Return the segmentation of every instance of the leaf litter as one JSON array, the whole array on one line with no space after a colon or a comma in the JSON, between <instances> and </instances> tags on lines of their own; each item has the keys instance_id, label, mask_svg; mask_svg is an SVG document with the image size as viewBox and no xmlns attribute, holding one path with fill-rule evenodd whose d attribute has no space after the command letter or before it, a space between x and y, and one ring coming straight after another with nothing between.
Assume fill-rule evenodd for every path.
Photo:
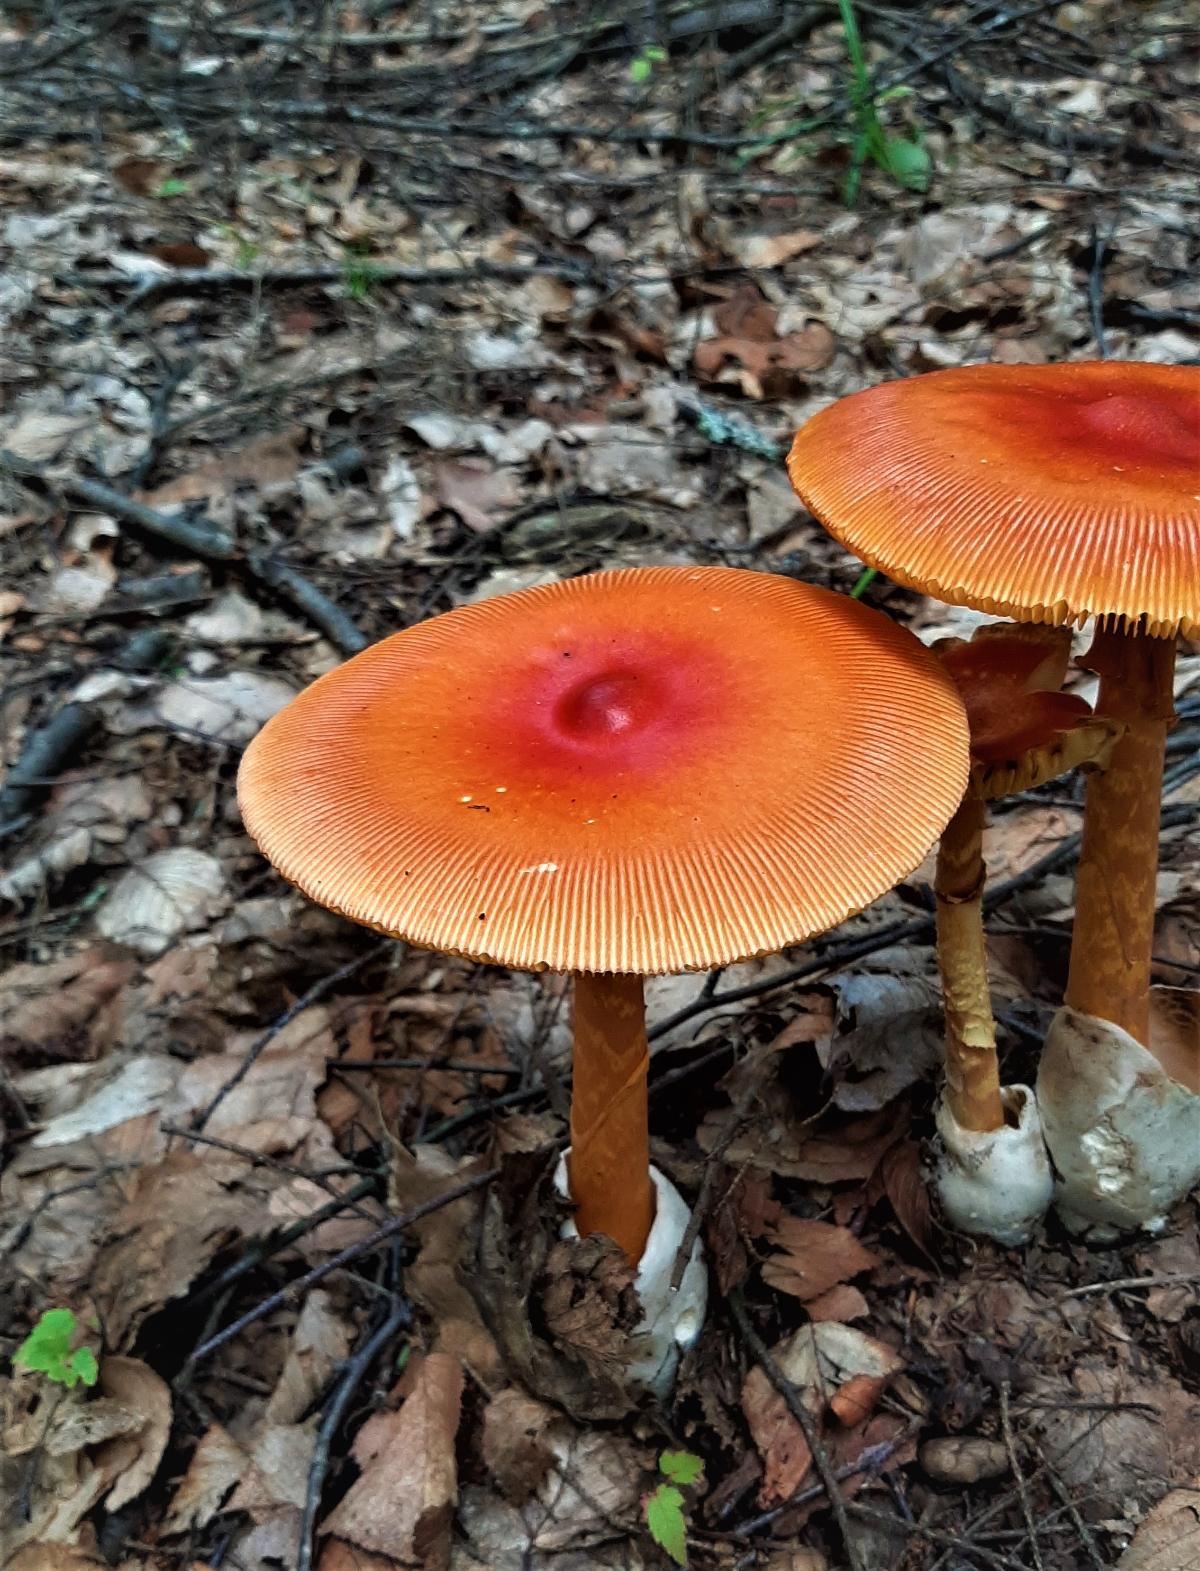
<instances>
[{"instance_id":1,"label":"leaf litter","mask_svg":"<svg viewBox=\"0 0 1200 1571\"><path fill-rule=\"evenodd\" d=\"M0 1557L16 1571L162 1571L184 1563L343 1571L661 1568L642 1505L673 1450L701 1457L706 1490L681 1506L689 1565L828 1571L850 1556L793 1404L802 1403L848 1507L860 1563L925 1571L954 1549L965 1565L1038 1564L1046 1571L1191 1571L1200 1424L1194 1209L1162 1238L1095 1252L1049 1227L1021 1257L948 1235L931 1204L923 1163L941 1051L926 869L825 943L704 978L652 984L654 1155L690 1198L712 1190L702 1227L719 1298L667 1411L640 1408L619 1380L633 1303L620 1261L560 1239L547 1177L565 1134L568 1013L561 985L381 944L287 892L243 836L232 789L239 751L267 717L360 640L470 599L606 565L733 562L849 590L859 568L806 517L769 456L816 407L881 377L989 359L1196 358L1200 315L1188 150L1196 129L1175 14L1091 0L1032 18L861 14L874 80L909 79L879 111L932 165L929 201L866 169L857 206L845 208L844 37L832 15L798 19L794 42L772 45L779 7L720 29L681 6L647 83L630 75L625 16L509 0L486 15L441 0L432 8L314 8L311 31L283 7L155 15L136 50L105 4L81 21L11 24L0 189L5 203L1 446L19 466L0 477L0 762L10 770L48 724L72 741L0 810L1 1296L12 1354L46 1310L69 1308L99 1351L97 1387L62 1392L18 1366L0 1377L0 1495L11 1500ZM1039 873L1078 829L1079 797L1069 781L992 814L986 850L993 886L1016 879L989 932L1007 1079L1030 1079L1039 1027L1061 988L1072 896L1069 862ZM1200 963L1197 846L1184 825L1164 832L1157 945L1164 980L1186 985ZM877 580L866 596L929 640L962 634L980 619ZM294 1288L388 1218L429 1206L402 1241ZM1179 659L1179 763L1195 754L1198 652ZM183 548L139 528L126 500L199 531ZM398 1301L412 1313L360 1370L354 1363ZM146 629L166 637L149 667L125 668L126 647ZM725 1302L737 1293L772 1368L753 1354ZM1195 804L1200 778L1184 766L1168 800ZM222 114L229 147L209 157L211 113ZM117 493L84 501L68 489L82 479ZM287 594L252 561L299 575ZM598 132L524 135L534 121Z\"/></svg>"}]
</instances>

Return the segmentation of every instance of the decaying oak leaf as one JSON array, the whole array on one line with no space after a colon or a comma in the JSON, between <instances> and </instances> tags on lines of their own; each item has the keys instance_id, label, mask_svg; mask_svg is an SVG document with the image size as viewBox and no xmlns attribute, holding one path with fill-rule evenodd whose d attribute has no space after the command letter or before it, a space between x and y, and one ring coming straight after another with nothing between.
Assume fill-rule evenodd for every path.
<instances>
[{"instance_id":1,"label":"decaying oak leaf","mask_svg":"<svg viewBox=\"0 0 1200 1571\"><path fill-rule=\"evenodd\" d=\"M321 1527L321 1532L423 1571L440 1571L449 1561L449 1530L458 1493L455 1446L464 1380L459 1363L446 1354L431 1353L422 1360L409 1395L398 1411L379 1413L366 1422L356 1437L353 1450L362 1474Z\"/></svg>"},{"instance_id":2,"label":"decaying oak leaf","mask_svg":"<svg viewBox=\"0 0 1200 1571\"><path fill-rule=\"evenodd\" d=\"M767 1259L762 1266L763 1279L767 1284L804 1302L818 1298L834 1287L872 1270L878 1262L878 1257L864 1247L850 1229L815 1220L788 1215L781 1218L767 1237L781 1252Z\"/></svg>"},{"instance_id":3,"label":"decaying oak leaf","mask_svg":"<svg viewBox=\"0 0 1200 1571\"><path fill-rule=\"evenodd\" d=\"M633 1288L634 1272L618 1245L600 1233L584 1239L560 1240L551 1247L547 1258L543 1316L552 1341L591 1370L615 1377L629 1359L629 1335L640 1320L640 1305Z\"/></svg>"}]
</instances>

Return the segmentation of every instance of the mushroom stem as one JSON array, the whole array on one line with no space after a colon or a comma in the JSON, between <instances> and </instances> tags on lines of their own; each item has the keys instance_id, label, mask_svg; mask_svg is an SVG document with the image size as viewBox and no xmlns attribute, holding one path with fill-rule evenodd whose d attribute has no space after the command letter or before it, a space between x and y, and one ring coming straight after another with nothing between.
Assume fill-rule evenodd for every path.
<instances>
[{"instance_id":1,"label":"mushroom stem","mask_svg":"<svg viewBox=\"0 0 1200 1571\"><path fill-rule=\"evenodd\" d=\"M1004 1127L1005 1118L999 1080L994 1021L990 1000L981 899L986 875L982 852L985 802L973 784L943 833L938 850L935 879L938 960L942 981L946 1027L945 1099L950 1112L963 1129L987 1132Z\"/></svg>"},{"instance_id":2,"label":"mushroom stem","mask_svg":"<svg viewBox=\"0 0 1200 1571\"><path fill-rule=\"evenodd\" d=\"M649 1053L645 1028L643 981L640 976L579 973L575 974L573 1084L571 1114L570 1192L576 1208L575 1222L581 1237L597 1231L615 1239L633 1265L641 1258L654 1217L655 1203L649 1163L647 1080Z\"/></svg>"},{"instance_id":3,"label":"mushroom stem","mask_svg":"<svg viewBox=\"0 0 1200 1571\"><path fill-rule=\"evenodd\" d=\"M1087 786L1066 1003L1074 1010L1115 1023L1144 1045L1149 1035L1149 996L1165 741L1173 715L1174 638L1155 638L1143 632L1099 625L1085 664L1101 676L1096 715L1121 722L1126 729L1113 748L1108 768L1091 776Z\"/></svg>"}]
</instances>

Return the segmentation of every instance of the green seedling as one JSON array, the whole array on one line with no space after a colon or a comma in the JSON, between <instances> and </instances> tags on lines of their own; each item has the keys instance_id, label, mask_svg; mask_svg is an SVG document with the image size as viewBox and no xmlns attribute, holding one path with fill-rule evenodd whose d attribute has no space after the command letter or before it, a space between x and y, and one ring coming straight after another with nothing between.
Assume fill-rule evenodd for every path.
<instances>
[{"instance_id":1,"label":"green seedling","mask_svg":"<svg viewBox=\"0 0 1200 1571\"><path fill-rule=\"evenodd\" d=\"M849 207L858 199L864 167L872 162L904 189L923 192L928 188L932 162L918 132L910 135L887 130L880 116L880 107L912 97L911 88L900 85L877 92L872 84L852 0L838 0L838 8L846 43L849 66L847 94L851 103L850 164L843 186L843 198ZM776 129L765 133L739 154L740 167L778 148L777 165L789 165L820 151L821 135L836 131L836 112L827 110L819 115L790 119ZM795 99L767 107L749 123L753 130L798 107L804 100Z\"/></svg>"},{"instance_id":2,"label":"green seedling","mask_svg":"<svg viewBox=\"0 0 1200 1571\"><path fill-rule=\"evenodd\" d=\"M168 177L161 181L156 192L157 196L164 199L169 199L186 194L190 188L187 181L178 177Z\"/></svg>"},{"instance_id":3,"label":"green seedling","mask_svg":"<svg viewBox=\"0 0 1200 1571\"><path fill-rule=\"evenodd\" d=\"M666 1477L643 1501L646 1524L652 1538L677 1565L685 1568L688 1563L686 1542L687 1520L684 1489L697 1484L703 1473L703 1460L688 1451L668 1450L659 1455L659 1469Z\"/></svg>"},{"instance_id":4,"label":"green seedling","mask_svg":"<svg viewBox=\"0 0 1200 1571\"><path fill-rule=\"evenodd\" d=\"M923 191L928 188L931 165L929 155L918 134L911 137L887 131L879 118L878 105L907 95L904 89L877 96L872 85L852 0L837 0L846 42L851 74L850 93L856 127L852 145L851 164L844 183L843 194L847 207L857 200L864 167L868 161L873 162L905 189Z\"/></svg>"},{"instance_id":5,"label":"green seedling","mask_svg":"<svg viewBox=\"0 0 1200 1571\"><path fill-rule=\"evenodd\" d=\"M630 62L629 74L632 81L642 85L651 79L656 65L666 62L668 58L668 52L663 46L656 44L646 44Z\"/></svg>"},{"instance_id":6,"label":"green seedling","mask_svg":"<svg viewBox=\"0 0 1200 1571\"><path fill-rule=\"evenodd\" d=\"M356 301L365 301L369 296L382 270L361 251L351 250L343 261L345 289L350 298Z\"/></svg>"},{"instance_id":7,"label":"green seedling","mask_svg":"<svg viewBox=\"0 0 1200 1571\"><path fill-rule=\"evenodd\" d=\"M14 1355L13 1364L25 1369L43 1374L51 1381L71 1390L79 1383L89 1387L94 1386L98 1378L98 1363L94 1352L86 1346L73 1347L77 1332L77 1318L70 1308L45 1310L36 1325Z\"/></svg>"},{"instance_id":8,"label":"green seedling","mask_svg":"<svg viewBox=\"0 0 1200 1571\"><path fill-rule=\"evenodd\" d=\"M850 599L860 599L870 585L878 575L878 569L866 568L861 573L850 593Z\"/></svg>"}]
</instances>

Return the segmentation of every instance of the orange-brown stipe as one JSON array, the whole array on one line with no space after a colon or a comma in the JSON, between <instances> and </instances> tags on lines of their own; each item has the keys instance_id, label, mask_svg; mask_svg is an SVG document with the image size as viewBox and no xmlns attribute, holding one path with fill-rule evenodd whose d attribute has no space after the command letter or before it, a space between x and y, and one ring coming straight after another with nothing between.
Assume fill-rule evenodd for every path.
<instances>
[{"instance_id":1,"label":"orange-brown stipe","mask_svg":"<svg viewBox=\"0 0 1200 1571\"><path fill-rule=\"evenodd\" d=\"M946 1019L946 1102L958 1126L983 1132L1001 1128L1004 1122L994 1019L990 999L982 901L987 872L982 854L987 801L1044 782L1098 755L1111 740L1105 727L1096 725L1084 700L1056 691L1066 674L1071 642L1068 629L1002 624L980 628L971 643L947 643L937 652L959 688L968 714L973 768L968 793L940 839L935 878L938 951Z\"/></svg>"},{"instance_id":2,"label":"orange-brown stipe","mask_svg":"<svg viewBox=\"0 0 1200 1571\"><path fill-rule=\"evenodd\" d=\"M716 568L651 568L597 574L467 606L388 638L315 683L269 723L246 751L238 781L245 824L276 867L320 903L413 943L511 967L593 974L579 981L577 1072L589 1111L572 1119L585 1156L571 1163L573 1195L588 1227L621 1233L630 1253L646 1212L639 1198L633 1227L612 1182L646 1193L645 1066L624 1008L634 982L607 986L603 978L708 968L785 947L833 926L883 893L917 865L961 799L967 772L966 719L952 682L911 633L854 601L780 577ZM593 1126L611 1147L591 1185Z\"/></svg>"},{"instance_id":3,"label":"orange-brown stipe","mask_svg":"<svg viewBox=\"0 0 1200 1571\"><path fill-rule=\"evenodd\" d=\"M1096 714L1118 721L1125 730L1114 746L1110 766L1088 781L1066 1002L1075 1009L1112 1021L1144 1044L1149 1042L1150 992L1165 740L1174 715L1175 641L1100 627L1084 663L1101 675Z\"/></svg>"}]
</instances>

